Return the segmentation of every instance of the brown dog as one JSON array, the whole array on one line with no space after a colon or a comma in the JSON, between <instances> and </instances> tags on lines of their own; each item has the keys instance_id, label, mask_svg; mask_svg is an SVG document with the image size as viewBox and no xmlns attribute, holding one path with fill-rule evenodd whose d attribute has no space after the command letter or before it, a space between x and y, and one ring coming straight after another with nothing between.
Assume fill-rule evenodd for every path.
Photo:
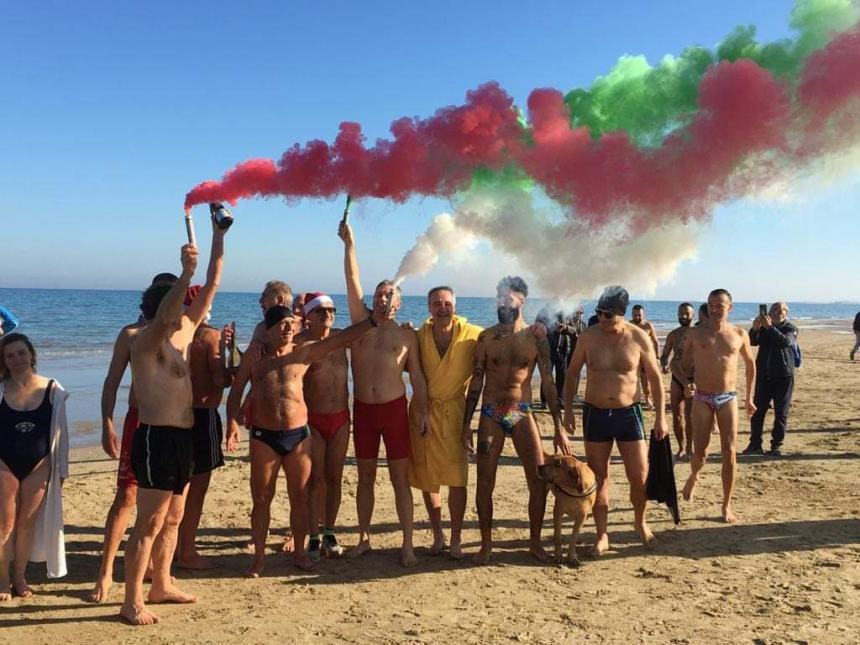
<instances>
[{"instance_id":1,"label":"brown dog","mask_svg":"<svg viewBox=\"0 0 860 645\"><path fill-rule=\"evenodd\" d=\"M596 477L589 466L573 457L558 454L550 455L545 453L543 465L539 466L538 473L541 480L545 481L553 492L555 497L554 512L554 534L555 560L559 565L562 560L561 534L563 517L567 515L573 517L574 525L569 544L567 563L573 566L579 566L579 561L576 556L576 541L582 525L593 507L596 497Z\"/></svg>"}]
</instances>

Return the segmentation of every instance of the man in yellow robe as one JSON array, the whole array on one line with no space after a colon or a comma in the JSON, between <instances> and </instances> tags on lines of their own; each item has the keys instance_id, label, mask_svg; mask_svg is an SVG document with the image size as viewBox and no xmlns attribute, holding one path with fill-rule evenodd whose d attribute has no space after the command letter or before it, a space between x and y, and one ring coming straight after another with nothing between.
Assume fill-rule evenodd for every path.
<instances>
[{"instance_id":1,"label":"man in yellow robe","mask_svg":"<svg viewBox=\"0 0 860 645\"><path fill-rule=\"evenodd\" d=\"M427 385L429 402L428 431L422 435L416 419L409 419L412 445L409 474L411 486L422 490L433 533L433 543L430 553L438 554L447 546L441 524L441 505L440 486L449 487L448 503L451 520L450 556L457 559L461 558L461 531L465 512L468 460L461 439L466 393L471 377L478 336L482 331L481 327L471 324L455 313L456 300L453 288L442 286L431 289L428 295L428 308L431 316L418 331L421 362Z\"/></svg>"}]
</instances>

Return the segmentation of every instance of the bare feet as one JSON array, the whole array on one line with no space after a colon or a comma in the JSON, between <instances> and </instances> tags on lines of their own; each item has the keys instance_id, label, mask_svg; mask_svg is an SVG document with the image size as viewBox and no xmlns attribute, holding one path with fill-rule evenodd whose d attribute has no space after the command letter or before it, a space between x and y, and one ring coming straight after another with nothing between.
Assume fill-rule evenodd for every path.
<instances>
[{"instance_id":1,"label":"bare feet","mask_svg":"<svg viewBox=\"0 0 860 645\"><path fill-rule=\"evenodd\" d=\"M604 533L599 537L590 550L590 555L595 558L599 558L603 553L609 550L610 546L608 535Z\"/></svg>"},{"instance_id":2,"label":"bare feet","mask_svg":"<svg viewBox=\"0 0 860 645\"><path fill-rule=\"evenodd\" d=\"M251 565L244 574L246 578L259 578L263 571L265 562L264 557L255 557Z\"/></svg>"},{"instance_id":3,"label":"bare feet","mask_svg":"<svg viewBox=\"0 0 860 645\"><path fill-rule=\"evenodd\" d=\"M367 552L372 550L369 540L362 540L347 552L347 556L350 558L357 558Z\"/></svg>"},{"instance_id":4,"label":"bare feet","mask_svg":"<svg viewBox=\"0 0 860 645\"><path fill-rule=\"evenodd\" d=\"M290 530L286 535L285 539L281 547L281 551L285 553L292 553L295 547L294 538Z\"/></svg>"},{"instance_id":5,"label":"bare feet","mask_svg":"<svg viewBox=\"0 0 860 645\"><path fill-rule=\"evenodd\" d=\"M152 603L176 603L181 604L194 603L198 600L194 595L183 591L173 586L162 589L150 589L148 596L148 601Z\"/></svg>"},{"instance_id":6,"label":"bare feet","mask_svg":"<svg viewBox=\"0 0 860 645\"><path fill-rule=\"evenodd\" d=\"M104 576L100 576L88 597L90 601L97 603L103 603L107 601L112 584L112 577Z\"/></svg>"},{"instance_id":7,"label":"bare feet","mask_svg":"<svg viewBox=\"0 0 860 645\"><path fill-rule=\"evenodd\" d=\"M737 522L737 517L733 513L731 509L731 504L727 504L723 506L723 520L724 522L732 524Z\"/></svg>"},{"instance_id":8,"label":"bare feet","mask_svg":"<svg viewBox=\"0 0 860 645\"><path fill-rule=\"evenodd\" d=\"M492 547L486 546L482 546L478 553L474 555L472 560L474 564L479 565L486 565L490 563L490 558L492 550Z\"/></svg>"},{"instance_id":9,"label":"bare feet","mask_svg":"<svg viewBox=\"0 0 860 645\"><path fill-rule=\"evenodd\" d=\"M215 566L210 559L202 556L195 551L191 556L186 558L180 557L176 559L176 566L181 569L194 570L207 570L211 569Z\"/></svg>"},{"instance_id":10,"label":"bare feet","mask_svg":"<svg viewBox=\"0 0 860 645\"><path fill-rule=\"evenodd\" d=\"M683 498L687 501L692 500L695 489L697 482L697 477L691 474L688 479L683 488L682 493Z\"/></svg>"},{"instance_id":11,"label":"bare feet","mask_svg":"<svg viewBox=\"0 0 860 645\"><path fill-rule=\"evenodd\" d=\"M656 543L656 538L645 522L641 526L637 526L636 530L644 546L650 550L654 550Z\"/></svg>"},{"instance_id":12,"label":"bare feet","mask_svg":"<svg viewBox=\"0 0 860 645\"><path fill-rule=\"evenodd\" d=\"M429 555L437 555L441 553L447 546L444 535L440 535L435 537L434 541L429 550Z\"/></svg>"},{"instance_id":13,"label":"bare feet","mask_svg":"<svg viewBox=\"0 0 860 645\"><path fill-rule=\"evenodd\" d=\"M675 455L674 457L675 461L685 461L688 459L688 455L686 451L684 450L679 450Z\"/></svg>"},{"instance_id":14,"label":"bare feet","mask_svg":"<svg viewBox=\"0 0 860 645\"><path fill-rule=\"evenodd\" d=\"M458 560L462 559L463 555L461 543L457 541L452 540L449 552L449 556L453 559Z\"/></svg>"},{"instance_id":15,"label":"bare feet","mask_svg":"<svg viewBox=\"0 0 860 645\"><path fill-rule=\"evenodd\" d=\"M121 618L131 625L138 626L155 624L160 620L157 616L146 609L144 605L129 605L123 604L120 610L119 614Z\"/></svg>"},{"instance_id":16,"label":"bare feet","mask_svg":"<svg viewBox=\"0 0 860 645\"><path fill-rule=\"evenodd\" d=\"M0 584L0 602L8 601L12 600L11 587L8 581Z\"/></svg>"},{"instance_id":17,"label":"bare feet","mask_svg":"<svg viewBox=\"0 0 860 645\"><path fill-rule=\"evenodd\" d=\"M413 550L412 546L403 546L401 549L401 556L400 558L401 566L406 567L410 567L415 566L418 562Z\"/></svg>"},{"instance_id":18,"label":"bare feet","mask_svg":"<svg viewBox=\"0 0 860 645\"><path fill-rule=\"evenodd\" d=\"M12 587L16 595L21 598L28 598L33 596L34 594L32 590L23 578L17 581L13 581Z\"/></svg>"},{"instance_id":19,"label":"bare feet","mask_svg":"<svg viewBox=\"0 0 860 645\"><path fill-rule=\"evenodd\" d=\"M529 553L536 559L541 562L547 562L550 560L550 556L540 544L532 544L529 549Z\"/></svg>"},{"instance_id":20,"label":"bare feet","mask_svg":"<svg viewBox=\"0 0 860 645\"><path fill-rule=\"evenodd\" d=\"M293 552L293 563L295 567L301 570L306 571L311 571L315 569L315 565L310 559L306 553L299 554L298 552Z\"/></svg>"}]
</instances>

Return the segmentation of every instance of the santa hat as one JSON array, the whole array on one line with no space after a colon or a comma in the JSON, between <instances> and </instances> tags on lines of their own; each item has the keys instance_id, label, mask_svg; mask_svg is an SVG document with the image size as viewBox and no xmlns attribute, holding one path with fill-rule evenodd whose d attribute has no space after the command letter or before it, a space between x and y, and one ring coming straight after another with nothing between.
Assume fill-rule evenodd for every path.
<instances>
[{"instance_id":1,"label":"santa hat","mask_svg":"<svg viewBox=\"0 0 860 645\"><path fill-rule=\"evenodd\" d=\"M186 293L185 298L183 304L187 307L191 306L191 305L202 289L202 285L193 285L188 287Z\"/></svg>"},{"instance_id":2,"label":"santa hat","mask_svg":"<svg viewBox=\"0 0 860 645\"><path fill-rule=\"evenodd\" d=\"M329 307L334 308L334 302L329 296L321 292L310 292L306 294L306 298L304 306L304 315L307 316L313 311L320 307Z\"/></svg>"}]
</instances>

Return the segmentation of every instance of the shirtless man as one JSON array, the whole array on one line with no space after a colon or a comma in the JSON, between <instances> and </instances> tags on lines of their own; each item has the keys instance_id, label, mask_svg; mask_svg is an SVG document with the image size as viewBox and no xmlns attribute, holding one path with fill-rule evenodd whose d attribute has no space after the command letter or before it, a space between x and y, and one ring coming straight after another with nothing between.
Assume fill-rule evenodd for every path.
<instances>
[{"instance_id":1,"label":"shirtless man","mask_svg":"<svg viewBox=\"0 0 860 645\"><path fill-rule=\"evenodd\" d=\"M630 487L630 498L634 512L634 526L645 546L653 549L654 537L645 520L647 472L648 466L645 425L637 395L639 372L644 368L646 377L650 382L655 404L655 422L652 432L656 439L661 439L666 435L664 397L659 368L651 337L633 324L625 322L624 317L629 300L627 292L620 286L606 288L600 298L596 310L600 323L584 331L578 342L569 368L564 395L565 403L565 426L571 435L575 430L575 419L572 404L578 389L582 367L587 364L587 377L583 413L583 430L587 462L596 475L598 484L596 501L593 510L597 535L592 554L597 557L610 548L608 533L609 485L609 466L613 443L617 443Z\"/></svg>"},{"instance_id":2,"label":"shirtless man","mask_svg":"<svg viewBox=\"0 0 860 645\"><path fill-rule=\"evenodd\" d=\"M528 291L526 283L520 277L505 277L499 283L497 289L497 313L499 324L483 331L478 338L472 377L467 395L462 434L463 445L469 453L474 454L471 420L482 392L483 398L479 419L478 432L476 501L481 535L481 549L472 559L477 564L489 564L492 548L493 494L498 463L507 436L511 437L516 451L522 463L529 491L528 507L530 531L529 551L537 560L546 561L548 557L541 544L541 529L545 512L546 486L538 477L538 467L543 464L543 453L538 429L532 413L531 375L536 363L542 379L541 386L553 417L555 450L570 455L569 443L562 429L558 397L552 377L549 345L545 337L538 338L523 320L523 309Z\"/></svg>"},{"instance_id":3,"label":"shirtless man","mask_svg":"<svg viewBox=\"0 0 860 645\"><path fill-rule=\"evenodd\" d=\"M312 569L314 565L308 557L304 543L308 530L308 484L312 465L309 442L308 413L304 398L303 379L311 364L324 358L331 352L342 349L374 327L378 327L387 320L385 310L380 308L363 321L325 339L300 345L294 344L294 319L291 308L277 304L266 311L268 353L261 356L249 356L243 361L237 374L227 402L228 424L228 446L238 442L238 428L241 397L247 382L251 380L254 394L252 414L254 420L250 442L252 507L251 526L255 552L247 577L258 577L263 571L271 505L275 492L278 472L283 468L286 475L291 510L290 521L295 541L293 560L295 566L304 570Z\"/></svg>"},{"instance_id":4,"label":"shirtless man","mask_svg":"<svg viewBox=\"0 0 860 645\"><path fill-rule=\"evenodd\" d=\"M371 549L369 530L375 499L374 491L380 439L385 443L389 474L394 492L396 509L403 536L400 561L404 567L417 564L413 548L413 501L408 474L410 447L409 419L412 414L422 432L427 432L427 396L425 379L421 368L417 336L415 330L403 328L395 322L394 317L401 304L400 290L390 281L384 280L375 287L372 312L390 312L391 316L382 326L352 344L351 355L354 389L354 445L358 470L357 511L359 523L359 542L348 554L356 558ZM364 293L360 282L359 269L351 227L342 221L338 234L344 242L347 292L351 320L355 324L372 315L364 303ZM407 409L406 388L401 374L408 371L413 393L411 411Z\"/></svg>"},{"instance_id":5,"label":"shirtless man","mask_svg":"<svg viewBox=\"0 0 860 645\"><path fill-rule=\"evenodd\" d=\"M749 417L757 410L753 404L756 370L747 331L729 323L728 318L733 306L730 293L724 289L715 289L708 296L708 324L689 330L684 341L682 363L692 397L693 454L690 461L692 471L683 489L683 497L688 501L692 499L700 470L704 465L711 436L711 429L716 419L721 441L723 495L722 516L725 522L733 524L736 520L731 505L736 473L736 444L738 425L738 410L736 390L738 355L744 360L746 381L746 412Z\"/></svg>"},{"instance_id":6,"label":"shirtless man","mask_svg":"<svg viewBox=\"0 0 860 645\"><path fill-rule=\"evenodd\" d=\"M153 285L143 296L158 303L156 317L139 331L129 348L132 376L138 398L140 423L133 440L132 465L138 482L136 523L125 551L125 600L120 610L121 617L135 626L156 623L159 619L144 606L143 583L146 566L152 556L152 585L148 597L150 602L195 602L196 598L176 587L169 574L193 464L192 428L194 424L192 387L188 362L188 348L198 327L211 307L221 277L225 229L219 227L212 217L212 247L205 284L191 306L183 312L183 302L197 263L198 250L191 244L182 247L182 273L175 285Z\"/></svg>"},{"instance_id":7,"label":"shirtless man","mask_svg":"<svg viewBox=\"0 0 860 645\"><path fill-rule=\"evenodd\" d=\"M659 343L655 328L653 324L645 319L645 309L641 304L633 305L631 318L630 322L646 333L649 337L653 345L655 357L659 355ZM641 387L641 391L644 398L643 402L645 409L652 409L652 399L648 380L643 368L640 372L639 380ZM662 378L661 380L661 390L662 388Z\"/></svg>"},{"instance_id":8,"label":"shirtless man","mask_svg":"<svg viewBox=\"0 0 860 645\"><path fill-rule=\"evenodd\" d=\"M660 359L663 374L671 374L670 395L673 428L678 447L675 459L686 459L692 453L691 404L685 397L686 385L686 380L681 367L682 352L684 338L691 327L694 310L690 303L684 302L678 306L677 315L679 326L668 334Z\"/></svg>"},{"instance_id":9,"label":"shirtless man","mask_svg":"<svg viewBox=\"0 0 860 645\"><path fill-rule=\"evenodd\" d=\"M122 441L117 437L113 417L118 390L130 359L130 347L137 334L156 313L157 303L141 302L141 319L122 328L115 342L109 368L103 386L101 401L102 423L102 448L111 459L119 459L116 494L108 512L105 525L103 552L98 578L93 589L89 595L89 599L98 603L106 602L113 582L113 565L120 544L125 534L137 494L137 483L131 465L131 450L134 433L138 425L138 410L133 384L129 389L127 413L123 425ZM169 273L160 273L153 278L152 285L160 283L174 284L178 277Z\"/></svg>"},{"instance_id":10,"label":"shirtless man","mask_svg":"<svg viewBox=\"0 0 860 645\"><path fill-rule=\"evenodd\" d=\"M226 326L221 332L204 322L197 329L189 349L189 360L193 398L194 425L192 429L194 468L189 487L182 521L179 528L177 555L177 566L186 569L210 569L213 565L197 552L195 541L203 506L213 470L225 465L221 444L223 437L222 421L218 409L221 403L224 389L232 383L232 376L226 365L227 347L232 338L231 326ZM191 287L184 306L190 306L195 296Z\"/></svg>"},{"instance_id":11,"label":"shirtless man","mask_svg":"<svg viewBox=\"0 0 860 645\"><path fill-rule=\"evenodd\" d=\"M304 378L304 396L308 411L308 423L311 433L311 452L312 464L309 495L310 534L308 548L308 556L312 562L318 562L322 551L327 557L341 557L343 550L336 538L334 530L341 501L342 474L349 441L350 414L348 404L348 361L345 347L333 351L324 358L311 365ZM342 331L334 328L336 309L333 300L322 292L307 293L303 307L303 315L307 328L297 339L298 344L314 343L338 334ZM324 519L322 540L319 535L320 519Z\"/></svg>"}]
</instances>

